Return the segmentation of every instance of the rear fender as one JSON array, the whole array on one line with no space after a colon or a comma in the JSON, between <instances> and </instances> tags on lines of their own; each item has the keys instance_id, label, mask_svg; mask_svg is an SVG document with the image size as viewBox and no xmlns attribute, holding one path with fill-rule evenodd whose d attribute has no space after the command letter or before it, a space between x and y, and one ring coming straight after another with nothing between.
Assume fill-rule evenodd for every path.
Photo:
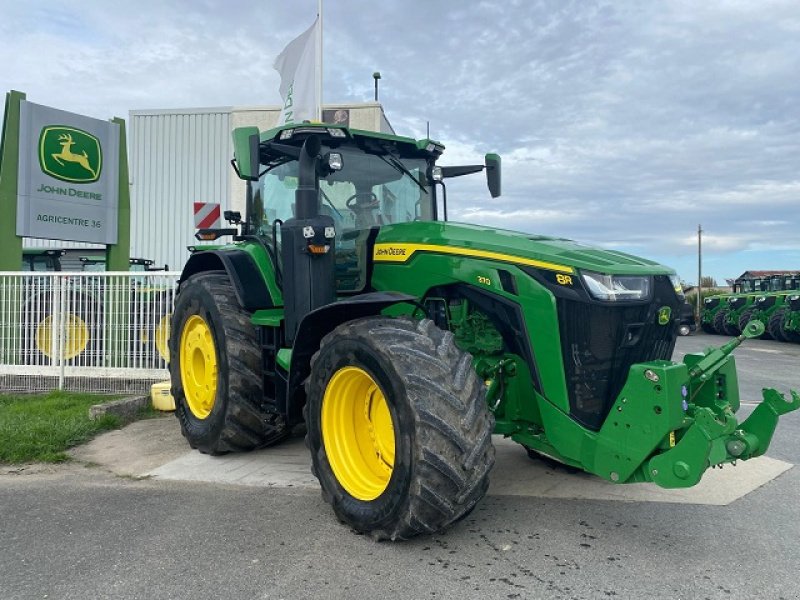
<instances>
[{"instance_id":1,"label":"rear fender","mask_svg":"<svg viewBox=\"0 0 800 600\"><path fill-rule=\"evenodd\" d=\"M251 312L262 309L274 308L274 304L265 280L254 260L248 253L238 249L224 250L220 249L195 252L189 259L184 267L179 283L183 282L191 276L203 272L225 270L233 286L236 297L242 307Z\"/></svg>"}]
</instances>

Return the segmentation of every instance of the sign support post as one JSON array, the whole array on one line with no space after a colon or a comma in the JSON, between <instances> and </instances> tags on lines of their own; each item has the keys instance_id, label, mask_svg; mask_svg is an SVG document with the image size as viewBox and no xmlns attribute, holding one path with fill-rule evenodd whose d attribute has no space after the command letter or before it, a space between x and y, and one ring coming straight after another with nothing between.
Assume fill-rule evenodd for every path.
<instances>
[{"instance_id":1,"label":"sign support post","mask_svg":"<svg viewBox=\"0 0 800 600\"><path fill-rule=\"evenodd\" d=\"M106 267L108 271L128 271L130 254L130 191L126 141L125 120L115 116L111 121L119 126L119 163L118 182L119 190L118 201L117 242L106 246Z\"/></svg>"},{"instance_id":2,"label":"sign support post","mask_svg":"<svg viewBox=\"0 0 800 600\"><path fill-rule=\"evenodd\" d=\"M5 107L5 115L0 146L0 244L4 250L0 254L0 271L19 271L22 261L22 238L16 234L16 225L18 182L18 153L20 130L20 109L21 103L26 97L24 93L12 90L6 94Z\"/></svg>"}]
</instances>

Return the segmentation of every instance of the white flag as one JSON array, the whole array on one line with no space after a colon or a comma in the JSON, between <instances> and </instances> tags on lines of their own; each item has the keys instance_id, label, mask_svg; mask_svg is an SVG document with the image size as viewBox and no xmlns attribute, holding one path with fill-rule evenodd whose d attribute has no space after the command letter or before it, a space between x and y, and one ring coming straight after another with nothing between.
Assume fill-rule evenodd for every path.
<instances>
[{"instance_id":1,"label":"white flag","mask_svg":"<svg viewBox=\"0 0 800 600\"><path fill-rule=\"evenodd\" d=\"M283 101L283 107L277 125L282 125L318 119L318 108L321 100L318 96L319 67L317 57L319 16L311 27L287 45L275 61L273 66L280 73L281 81L279 90Z\"/></svg>"}]
</instances>

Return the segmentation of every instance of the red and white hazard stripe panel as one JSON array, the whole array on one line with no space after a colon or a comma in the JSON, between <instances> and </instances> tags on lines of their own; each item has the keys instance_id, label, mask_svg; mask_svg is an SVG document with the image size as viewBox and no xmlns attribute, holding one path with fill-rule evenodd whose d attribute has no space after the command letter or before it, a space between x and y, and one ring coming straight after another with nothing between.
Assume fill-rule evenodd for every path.
<instances>
[{"instance_id":1,"label":"red and white hazard stripe panel","mask_svg":"<svg viewBox=\"0 0 800 600\"><path fill-rule=\"evenodd\" d=\"M220 228L222 224L221 215L221 207L219 203L212 203L194 202L194 224L196 229Z\"/></svg>"}]
</instances>

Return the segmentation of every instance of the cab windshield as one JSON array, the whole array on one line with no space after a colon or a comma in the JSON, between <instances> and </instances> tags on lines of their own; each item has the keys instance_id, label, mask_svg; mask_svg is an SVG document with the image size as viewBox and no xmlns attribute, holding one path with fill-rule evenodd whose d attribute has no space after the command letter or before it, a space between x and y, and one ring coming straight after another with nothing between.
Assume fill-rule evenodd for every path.
<instances>
[{"instance_id":1,"label":"cab windshield","mask_svg":"<svg viewBox=\"0 0 800 600\"><path fill-rule=\"evenodd\" d=\"M385 155L367 154L360 150L346 147L334 149L343 156L343 168L320 180L320 213L332 216L340 233L388 224L433 219L432 200L426 174L428 165L424 159L404 159ZM260 178L256 195L263 208L259 225L256 229L268 234L275 220L285 221L294 217L295 192L298 186L298 162L293 160L269 170Z\"/></svg>"},{"instance_id":2,"label":"cab windshield","mask_svg":"<svg viewBox=\"0 0 800 600\"><path fill-rule=\"evenodd\" d=\"M342 154L342 169L320 179L319 212L333 218L336 228L337 286L340 291L358 291L364 288L366 280L366 258L363 251L370 229L377 226L421 220L434 220L433 198L427 176L428 162L421 158L401 158L390 155L367 153L360 149L341 146L331 150ZM284 222L295 217L295 192L298 186L298 161L291 160L269 170L261 176L253 194L253 214L249 215L250 229L258 235L271 237L276 221ZM323 155L329 149L322 148Z\"/></svg>"}]
</instances>

